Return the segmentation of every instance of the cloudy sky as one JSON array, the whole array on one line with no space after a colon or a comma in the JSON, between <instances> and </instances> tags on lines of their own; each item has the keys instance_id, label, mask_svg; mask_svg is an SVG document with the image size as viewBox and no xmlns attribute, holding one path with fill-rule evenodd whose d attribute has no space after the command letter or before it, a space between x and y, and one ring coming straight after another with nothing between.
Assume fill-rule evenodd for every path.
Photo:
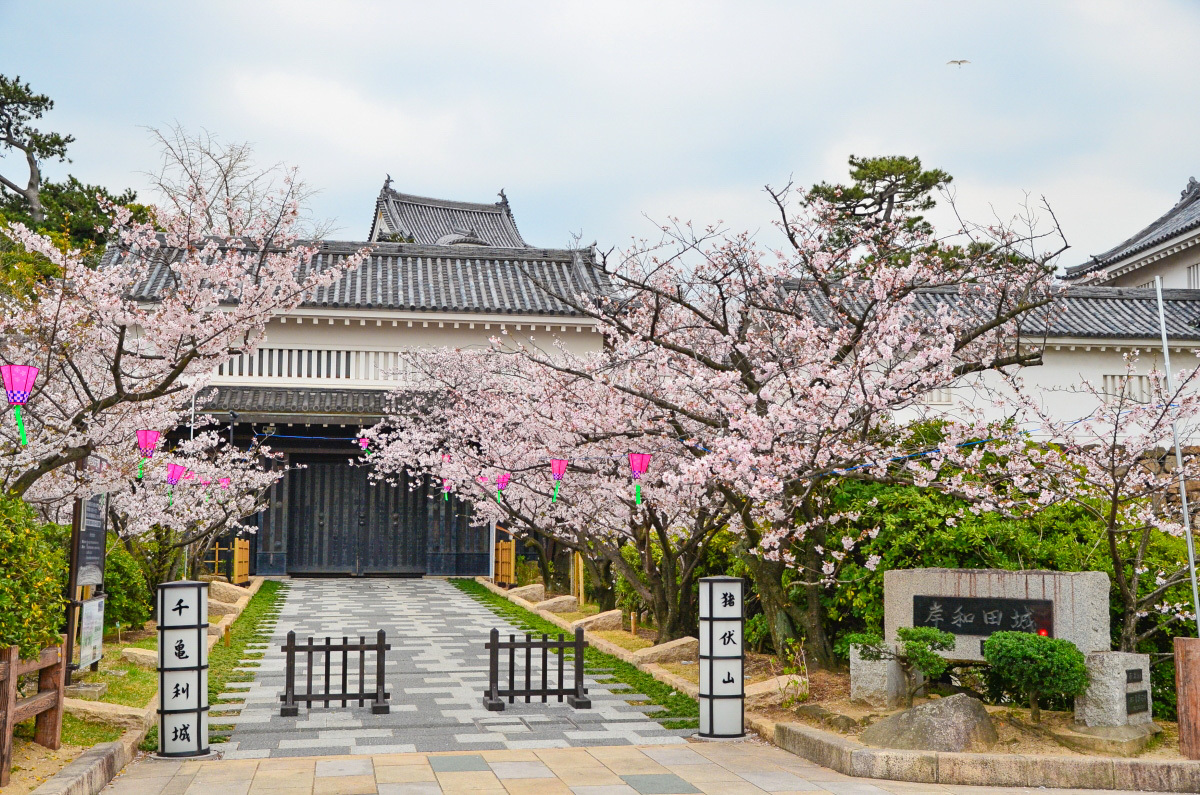
<instances>
[{"instance_id":1,"label":"cloudy sky","mask_svg":"<svg viewBox=\"0 0 1200 795\"><path fill-rule=\"evenodd\" d=\"M1199 174L1200 69L1194 68L1200 6L1189 0L1132 3L1089 0L1046 2L673 2L419 3L311 0L166 3L27 2L0 0L0 73L19 76L57 101L46 125L76 136L71 163L47 168L115 188L140 187L158 157L144 128L174 123L254 143L261 160L293 162L320 191L313 211L336 220L339 239L364 238L385 172L403 192L488 202L505 187L524 237L535 245L564 246L575 233L608 247L653 234L652 220L675 216L752 230L774 243L763 185L840 179L849 154L912 154L953 174L959 203L972 218L1009 217L1028 194L1051 202L1073 247L1061 264L1073 264L1114 244L1170 207L1192 174ZM14 173L20 164L6 157L0 171Z\"/></svg>"}]
</instances>

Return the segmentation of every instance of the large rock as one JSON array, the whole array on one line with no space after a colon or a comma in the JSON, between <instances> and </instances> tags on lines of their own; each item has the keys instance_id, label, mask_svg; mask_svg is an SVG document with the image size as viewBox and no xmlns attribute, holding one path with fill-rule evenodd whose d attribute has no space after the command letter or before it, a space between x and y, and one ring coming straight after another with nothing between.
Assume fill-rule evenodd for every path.
<instances>
[{"instance_id":1,"label":"large rock","mask_svg":"<svg viewBox=\"0 0 1200 795\"><path fill-rule=\"evenodd\" d=\"M692 637L685 637L636 651L633 655L635 664L697 661L699 653L699 639Z\"/></svg>"},{"instance_id":2,"label":"large rock","mask_svg":"<svg viewBox=\"0 0 1200 795\"><path fill-rule=\"evenodd\" d=\"M240 599L251 596L250 589L217 580L210 582L209 594L210 600L213 600L232 604L238 602Z\"/></svg>"},{"instance_id":3,"label":"large rock","mask_svg":"<svg viewBox=\"0 0 1200 795\"><path fill-rule=\"evenodd\" d=\"M606 631L623 629L623 614L619 608L582 618L572 622L572 629L581 627L586 631Z\"/></svg>"},{"instance_id":4,"label":"large rock","mask_svg":"<svg viewBox=\"0 0 1200 795\"><path fill-rule=\"evenodd\" d=\"M508 590L508 595L523 599L535 603L545 600L545 588L543 584L538 583Z\"/></svg>"},{"instance_id":5,"label":"large rock","mask_svg":"<svg viewBox=\"0 0 1200 795\"><path fill-rule=\"evenodd\" d=\"M240 611L236 604L215 600L209 600L208 605L208 611L210 616L214 615L221 616L238 614Z\"/></svg>"},{"instance_id":6,"label":"large rock","mask_svg":"<svg viewBox=\"0 0 1200 795\"><path fill-rule=\"evenodd\" d=\"M952 752L985 750L998 741L998 736L994 726L982 703L964 694L946 698L934 700L883 719L864 730L859 738L864 744L887 748Z\"/></svg>"},{"instance_id":7,"label":"large rock","mask_svg":"<svg viewBox=\"0 0 1200 795\"><path fill-rule=\"evenodd\" d=\"M157 669L158 665L158 657L156 651L139 648L130 647L122 650L121 656L123 660L127 661L139 666L153 669Z\"/></svg>"},{"instance_id":8,"label":"large rock","mask_svg":"<svg viewBox=\"0 0 1200 795\"><path fill-rule=\"evenodd\" d=\"M556 597L536 603L534 608L553 613L566 613L573 612L578 610L578 599L574 596L565 595Z\"/></svg>"}]
</instances>

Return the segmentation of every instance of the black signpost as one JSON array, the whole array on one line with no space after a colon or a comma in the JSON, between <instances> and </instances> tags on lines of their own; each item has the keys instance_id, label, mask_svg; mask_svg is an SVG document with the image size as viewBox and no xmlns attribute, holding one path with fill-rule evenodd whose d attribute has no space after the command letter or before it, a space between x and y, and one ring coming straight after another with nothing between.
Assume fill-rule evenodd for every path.
<instances>
[{"instance_id":1,"label":"black signpost","mask_svg":"<svg viewBox=\"0 0 1200 795\"><path fill-rule=\"evenodd\" d=\"M87 500L76 499L73 510L67 591L65 670L65 685L71 684L72 672L80 667L74 661L76 635L79 628L79 617L84 598L91 598L103 591L103 580L107 525L107 495L95 495ZM77 469L91 468L102 469L106 464L100 459L89 456L87 460L78 462ZM91 665L92 670L97 670L97 662ZM80 592L84 588L89 589L86 594Z\"/></svg>"}]
</instances>

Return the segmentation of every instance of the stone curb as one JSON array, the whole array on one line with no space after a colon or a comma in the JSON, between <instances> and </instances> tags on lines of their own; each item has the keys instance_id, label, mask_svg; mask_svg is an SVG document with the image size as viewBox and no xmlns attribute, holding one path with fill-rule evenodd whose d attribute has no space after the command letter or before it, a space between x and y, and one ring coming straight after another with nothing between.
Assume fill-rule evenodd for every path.
<instances>
[{"instance_id":1,"label":"stone curb","mask_svg":"<svg viewBox=\"0 0 1200 795\"><path fill-rule=\"evenodd\" d=\"M142 719L140 727L131 727L117 741L99 744L84 752L52 777L32 791L31 795L96 795L136 756L138 747L155 721L158 693L156 692L144 710L140 711ZM239 600L236 614L224 617L230 624L240 616L250 599ZM256 576L249 587L251 597L260 589L264 578ZM210 633L208 637L209 651L220 639L220 635ZM139 712L136 708L124 707L131 719ZM64 703L64 711L72 711L69 703ZM85 706L94 702L80 702ZM73 702L77 699L67 699L66 702Z\"/></svg>"},{"instance_id":2,"label":"stone curb","mask_svg":"<svg viewBox=\"0 0 1200 795\"><path fill-rule=\"evenodd\" d=\"M660 681L673 687L695 698L698 688L685 680L673 676L654 663L644 662L638 659L635 653L597 636L585 629L584 633L585 639L593 648L617 658L649 674ZM494 584L487 577L476 577L475 580L494 593L502 596L517 605L560 627L571 633L575 632L571 623L552 613L537 609L535 605L522 598L513 596L506 590ZM659 647L652 646L639 651L648 651ZM688 685L691 690L683 688L680 683Z\"/></svg>"},{"instance_id":3,"label":"stone curb","mask_svg":"<svg viewBox=\"0 0 1200 795\"><path fill-rule=\"evenodd\" d=\"M1200 762L1099 757L1027 756L1013 754L957 753L871 748L855 741L799 724L774 724L774 745L823 766L851 776L944 785L1109 789L1191 793L1200 792ZM769 721L758 719L763 728L753 727L761 733L768 728ZM748 714L747 725L755 725Z\"/></svg>"}]
</instances>

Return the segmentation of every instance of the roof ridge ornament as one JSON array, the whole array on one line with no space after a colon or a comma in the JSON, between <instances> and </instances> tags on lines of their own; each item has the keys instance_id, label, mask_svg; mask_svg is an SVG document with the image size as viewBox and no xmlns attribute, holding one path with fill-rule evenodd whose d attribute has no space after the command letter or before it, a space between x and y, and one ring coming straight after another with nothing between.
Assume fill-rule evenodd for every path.
<instances>
[{"instance_id":1,"label":"roof ridge ornament","mask_svg":"<svg viewBox=\"0 0 1200 795\"><path fill-rule=\"evenodd\" d=\"M390 177L390 173L385 174L385 179L383 189L385 191L389 190L392 182L392 178Z\"/></svg>"},{"instance_id":2,"label":"roof ridge ornament","mask_svg":"<svg viewBox=\"0 0 1200 795\"><path fill-rule=\"evenodd\" d=\"M500 198L500 204L506 208L509 206L508 200L505 193L505 189L501 188L498 194Z\"/></svg>"},{"instance_id":3,"label":"roof ridge ornament","mask_svg":"<svg viewBox=\"0 0 1200 795\"><path fill-rule=\"evenodd\" d=\"M1197 187L1200 186L1195 177L1189 177L1187 185L1183 191L1181 191L1181 200L1187 198L1191 194L1196 191Z\"/></svg>"}]
</instances>

